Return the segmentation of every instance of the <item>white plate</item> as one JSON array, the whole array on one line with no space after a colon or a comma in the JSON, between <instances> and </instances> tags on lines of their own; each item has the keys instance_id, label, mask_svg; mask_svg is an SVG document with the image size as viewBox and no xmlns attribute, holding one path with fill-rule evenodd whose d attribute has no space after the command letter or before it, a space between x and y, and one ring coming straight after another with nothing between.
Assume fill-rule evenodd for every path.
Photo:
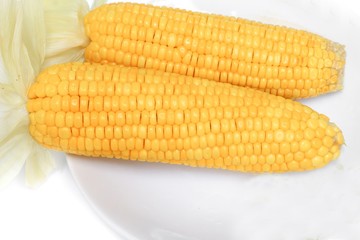
<instances>
[{"instance_id":1,"label":"white plate","mask_svg":"<svg viewBox=\"0 0 360 240\"><path fill-rule=\"evenodd\" d=\"M302 28L315 32L346 45L347 57L344 91L304 101L313 108L327 115L340 126L345 135L346 143L340 158L323 169L304 173L273 175L253 175L220 170L198 169L189 167L126 161L88 158L67 155L69 165L74 177L89 201L100 215L118 232L122 239L163 239L167 240L200 239L212 240L225 239L229 240L284 239L333 239L360 239L360 144L359 139L360 127L360 82L360 30L359 3L355 1L315 1L257 0L235 1L225 0L219 1L178 1L152 1L152 3L208 12L239 16L274 23L279 23Z\"/></svg>"}]
</instances>

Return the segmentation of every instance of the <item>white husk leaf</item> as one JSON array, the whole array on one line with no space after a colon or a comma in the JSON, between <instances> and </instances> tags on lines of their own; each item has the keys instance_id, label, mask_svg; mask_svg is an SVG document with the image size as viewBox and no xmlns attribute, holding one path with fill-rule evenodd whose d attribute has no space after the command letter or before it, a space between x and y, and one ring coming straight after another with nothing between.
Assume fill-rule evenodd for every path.
<instances>
[{"instance_id":1,"label":"white husk leaf","mask_svg":"<svg viewBox=\"0 0 360 240\"><path fill-rule=\"evenodd\" d=\"M57 0L43 0L44 4L44 15L46 20L45 24L46 28L46 51L45 60L42 67L45 68L52 65L66 62L83 61L85 47L89 44L89 40L86 35L83 20L89 9L87 2L83 0L65 0L61 1Z\"/></svg>"},{"instance_id":2,"label":"white husk leaf","mask_svg":"<svg viewBox=\"0 0 360 240\"><path fill-rule=\"evenodd\" d=\"M0 112L8 111L12 109L20 107L24 105L24 101L17 95L15 90L10 84L6 84L0 83ZM0 117L1 119L1 115ZM0 134L1 136L1 132Z\"/></svg>"},{"instance_id":3,"label":"white husk leaf","mask_svg":"<svg viewBox=\"0 0 360 240\"><path fill-rule=\"evenodd\" d=\"M94 9L102 5L107 3L107 0L94 0L93 5L92 3L91 9Z\"/></svg>"},{"instance_id":4,"label":"white husk leaf","mask_svg":"<svg viewBox=\"0 0 360 240\"><path fill-rule=\"evenodd\" d=\"M13 109L10 111L8 111L1 113L0 118L1 125L0 138L0 150L2 147L2 142L10 138L15 135L16 130L24 126L27 127L29 122L27 112L23 109ZM1 162L1 157L0 160Z\"/></svg>"},{"instance_id":5,"label":"white husk leaf","mask_svg":"<svg viewBox=\"0 0 360 240\"><path fill-rule=\"evenodd\" d=\"M17 93L22 99L26 100L26 95L28 87L30 86L39 70L44 57L45 29L41 3L35 4L31 1L17 1L3 0L0 4L0 49L5 71L8 77L7 78L8 83L11 84Z\"/></svg>"},{"instance_id":6,"label":"white husk leaf","mask_svg":"<svg viewBox=\"0 0 360 240\"><path fill-rule=\"evenodd\" d=\"M83 18L89 9L85 0L36 0L32 1L24 0L0 0L0 6L0 126L0 187L8 184L20 172L22 167L26 163L26 183L30 186L37 186L50 174L55 167L55 163L48 151L33 140L28 131L29 116L26 110L27 90L34 81L40 70L50 65L71 61L82 61L84 49L89 43L84 31Z\"/></svg>"},{"instance_id":7,"label":"white husk leaf","mask_svg":"<svg viewBox=\"0 0 360 240\"><path fill-rule=\"evenodd\" d=\"M18 174L21 170L24 164L27 157L29 156L31 149L29 149L29 135L25 129L20 133L18 133L7 141L1 143L0 152L0 188L6 185L12 181Z\"/></svg>"},{"instance_id":8,"label":"white husk leaf","mask_svg":"<svg viewBox=\"0 0 360 240\"><path fill-rule=\"evenodd\" d=\"M26 184L31 187L35 187L42 183L42 180L46 178L52 171L55 167L55 162L48 151L44 151L43 148L36 143L31 139L32 144L32 151L30 155L28 157L26 161L26 167L25 171L26 175Z\"/></svg>"},{"instance_id":9,"label":"white husk leaf","mask_svg":"<svg viewBox=\"0 0 360 240\"><path fill-rule=\"evenodd\" d=\"M5 79L7 76L6 71L4 67L5 67L2 60L1 51L1 46L0 49L0 84L5 84ZM0 40L1 38L1 32L0 34ZM1 25L1 21L0 23Z\"/></svg>"}]
</instances>

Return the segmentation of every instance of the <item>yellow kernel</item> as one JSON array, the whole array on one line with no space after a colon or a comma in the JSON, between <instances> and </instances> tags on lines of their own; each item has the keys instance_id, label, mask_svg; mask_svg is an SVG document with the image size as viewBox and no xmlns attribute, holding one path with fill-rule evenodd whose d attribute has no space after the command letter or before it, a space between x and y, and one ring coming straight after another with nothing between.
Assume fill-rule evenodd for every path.
<instances>
[{"instance_id":1,"label":"yellow kernel","mask_svg":"<svg viewBox=\"0 0 360 240\"><path fill-rule=\"evenodd\" d=\"M302 160L300 163L300 167L303 169L307 170L312 168L312 165L310 160L306 159Z\"/></svg>"},{"instance_id":2,"label":"yellow kernel","mask_svg":"<svg viewBox=\"0 0 360 240\"><path fill-rule=\"evenodd\" d=\"M100 151L102 148L102 143L100 139L96 139L96 137L93 142L94 150L96 151Z\"/></svg>"},{"instance_id":3,"label":"yellow kernel","mask_svg":"<svg viewBox=\"0 0 360 240\"><path fill-rule=\"evenodd\" d=\"M286 130L285 137L286 141L292 143L290 142L294 141L295 137L295 135L293 131L288 130L287 132Z\"/></svg>"},{"instance_id":4,"label":"yellow kernel","mask_svg":"<svg viewBox=\"0 0 360 240\"><path fill-rule=\"evenodd\" d=\"M52 111L57 112L61 109L62 100L61 96L57 95L55 96L52 98L51 97L50 107Z\"/></svg>"},{"instance_id":5,"label":"yellow kernel","mask_svg":"<svg viewBox=\"0 0 360 240\"><path fill-rule=\"evenodd\" d=\"M336 134L336 133L333 126L329 125L326 129L325 131L326 135L330 137L334 137Z\"/></svg>"},{"instance_id":6,"label":"yellow kernel","mask_svg":"<svg viewBox=\"0 0 360 240\"><path fill-rule=\"evenodd\" d=\"M143 139L136 138L135 143L135 149L139 151L143 149L144 147L144 143Z\"/></svg>"},{"instance_id":7,"label":"yellow kernel","mask_svg":"<svg viewBox=\"0 0 360 240\"><path fill-rule=\"evenodd\" d=\"M231 157L235 157L237 154L237 150L236 146L232 145L230 146L229 147L229 156Z\"/></svg>"},{"instance_id":8,"label":"yellow kernel","mask_svg":"<svg viewBox=\"0 0 360 240\"><path fill-rule=\"evenodd\" d=\"M311 142L308 140L302 140L300 143L299 148L300 146L300 151L306 152L307 151L311 148Z\"/></svg>"},{"instance_id":9,"label":"yellow kernel","mask_svg":"<svg viewBox=\"0 0 360 240\"><path fill-rule=\"evenodd\" d=\"M34 91L35 91L35 95L40 98L42 98L46 96L45 89L45 84L38 83L40 84L37 84Z\"/></svg>"},{"instance_id":10,"label":"yellow kernel","mask_svg":"<svg viewBox=\"0 0 360 240\"><path fill-rule=\"evenodd\" d=\"M255 155L251 155L250 158L250 164L254 165L258 163L258 160L256 156Z\"/></svg>"},{"instance_id":11,"label":"yellow kernel","mask_svg":"<svg viewBox=\"0 0 360 240\"><path fill-rule=\"evenodd\" d=\"M288 169L294 171L299 170L299 163L296 161L292 161L288 163L287 162Z\"/></svg>"},{"instance_id":12,"label":"yellow kernel","mask_svg":"<svg viewBox=\"0 0 360 240\"><path fill-rule=\"evenodd\" d=\"M35 112L35 122L38 124L44 124L46 120L46 112L44 110L40 110L40 111Z\"/></svg>"},{"instance_id":13,"label":"yellow kernel","mask_svg":"<svg viewBox=\"0 0 360 240\"><path fill-rule=\"evenodd\" d=\"M224 165L223 158L217 157L219 158L215 158L215 166L218 167L222 167Z\"/></svg>"},{"instance_id":14,"label":"yellow kernel","mask_svg":"<svg viewBox=\"0 0 360 240\"><path fill-rule=\"evenodd\" d=\"M318 150L318 155L320 156L324 156L329 152L329 148L325 147L326 146L321 146Z\"/></svg>"},{"instance_id":15,"label":"yellow kernel","mask_svg":"<svg viewBox=\"0 0 360 240\"><path fill-rule=\"evenodd\" d=\"M275 162L275 156L272 154L268 155L266 158L266 162L271 165L272 164L276 163Z\"/></svg>"},{"instance_id":16,"label":"yellow kernel","mask_svg":"<svg viewBox=\"0 0 360 240\"><path fill-rule=\"evenodd\" d=\"M56 127L48 127L47 132L50 137L54 138L58 137L58 128Z\"/></svg>"},{"instance_id":17,"label":"yellow kernel","mask_svg":"<svg viewBox=\"0 0 360 240\"><path fill-rule=\"evenodd\" d=\"M65 112L57 112L55 115L55 125L58 127L64 127L65 125Z\"/></svg>"},{"instance_id":18,"label":"yellow kernel","mask_svg":"<svg viewBox=\"0 0 360 240\"><path fill-rule=\"evenodd\" d=\"M316 138L312 139L311 143L313 148L318 149L322 146L322 142L319 138Z\"/></svg>"},{"instance_id":19,"label":"yellow kernel","mask_svg":"<svg viewBox=\"0 0 360 240\"><path fill-rule=\"evenodd\" d=\"M321 156L317 156L312 159L312 163L314 167L319 167L323 165L324 163L323 158Z\"/></svg>"},{"instance_id":20,"label":"yellow kernel","mask_svg":"<svg viewBox=\"0 0 360 240\"><path fill-rule=\"evenodd\" d=\"M284 158L285 162L290 162L294 159L294 155L291 153L289 153L285 155L285 160Z\"/></svg>"},{"instance_id":21,"label":"yellow kernel","mask_svg":"<svg viewBox=\"0 0 360 240\"><path fill-rule=\"evenodd\" d=\"M267 155L271 153L271 148L269 143L262 143L262 153L263 155Z\"/></svg>"},{"instance_id":22,"label":"yellow kernel","mask_svg":"<svg viewBox=\"0 0 360 240\"><path fill-rule=\"evenodd\" d=\"M296 142L292 142L290 143L291 147L291 152L297 152L299 150L299 146L298 142L294 141Z\"/></svg>"},{"instance_id":23,"label":"yellow kernel","mask_svg":"<svg viewBox=\"0 0 360 240\"><path fill-rule=\"evenodd\" d=\"M217 119L212 119L210 123L211 125L211 132L216 133L220 133L220 121Z\"/></svg>"},{"instance_id":24,"label":"yellow kernel","mask_svg":"<svg viewBox=\"0 0 360 240\"><path fill-rule=\"evenodd\" d=\"M184 121L184 114L182 110L175 110L174 115L174 123L178 125L182 124Z\"/></svg>"},{"instance_id":25,"label":"yellow kernel","mask_svg":"<svg viewBox=\"0 0 360 240\"><path fill-rule=\"evenodd\" d=\"M56 85L48 83L49 84L46 84L45 90L46 96L51 97L56 95L57 93L57 89Z\"/></svg>"},{"instance_id":26,"label":"yellow kernel","mask_svg":"<svg viewBox=\"0 0 360 240\"><path fill-rule=\"evenodd\" d=\"M95 134L96 138L103 139L105 136L104 128L102 127L96 127L95 130Z\"/></svg>"},{"instance_id":27,"label":"yellow kernel","mask_svg":"<svg viewBox=\"0 0 360 240\"><path fill-rule=\"evenodd\" d=\"M307 122L308 127L310 127L310 128L315 130L318 129L319 124L318 120L314 119L311 119L307 120Z\"/></svg>"},{"instance_id":28,"label":"yellow kernel","mask_svg":"<svg viewBox=\"0 0 360 240\"><path fill-rule=\"evenodd\" d=\"M323 139L323 142L324 146L328 147L329 148L334 144L334 140L333 138L329 136L325 136Z\"/></svg>"},{"instance_id":29,"label":"yellow kernel","mask_svg":"<svg viewBox=\"0 0 360 240\"><path fill-rule=\"evenodd\" d=\"M285 156L290 155L292 154L290 153L286 155L278 154L276 155L275 160L276 158L276 163L279 164L281 164L285 162ZM287 163L288 162L289 162L293 159L288 159Z\"/></svg>"},{"instance_id":30,"label":"yellow kernel","mask_svg":"<svg viewBox=\"0 0 360 240\"><path fill-rule=\"evenodd\" d=\"M279 153L279 144L277 143L272 143L271 146L271 151L274 155L275 154Z\"/></svg>"},{"instance_id":31,"label":"yellow kernel","mask_svg":"<svg viewBox=\"0 0 360 240\"><path fill-rule=\"evenodd\" d=\"M69 110L70 112L71 97L67 95L62 97L61 107L62 111L68 112ZM77 96L72 96L75 97Z\"/></svg>"},{"instance_id":32,"label":"yellow kernel","mask_svg":"<svg viewBox=\"0 0 360 240\"><path fill-rule=\"evenodd\" d=\"M207 135L207 143L209 147L214 147L216 144L216 138L215 134L211 133Z\"/></svg>"},{"instance_id":33,"label":"yellow kernel","mask_svg":"<svg viewBox=\"0 0 360 240\"><path fill-rule=\"evenodd\" d=\"M345 144L344 143L344 137L341 131L337 133L336 136L336 140L339 145Z\"/></svg>"},{"instance_id":34,"label":"yellow kernel","mask_svg":"<svg viewBox=\"0 0 360 240\"><path fill-rule=\"evenodd\" d=\"M248 143L249 141L249 132L247 131L242 131L241 134L242 142L244 143Z\"/></svg>"},{"instance_id":35,"label":"yellow kernel","mask_svg":"<svg viewBox=\"0 0 360 240\"><path fill-rule=\"evenodd\" d=\"M194 159L198 161L202 159L203 159L203 153L201 149L196 149L194 152Z\"/></svg>"},{"instance_id":36,"label":"yellow kernel","mask_svg":"<svg viewBox=\"0 0 360 240\"><path fill-rule=\"evenodd\" d=\"M304 137L308 140L312 140L315 136L315 131L311 128L306 128L304 132Z\"/></svg>"},{"instance_id":37,"label":"yellow kernel","mask_svg":"<svg viewBox=\"0 0 360 240\"><path fill-rule=\"evenodd\" d=\"M310 149L309 150L305 152L305 157L309 159L311 159L316 156L317 152L315 149L312 148Z\"/></svg>"},{"instance_id":38,"label":"yellow kernel","mask_svg":"<svg viewBox=\"0 0 360 240\"><path fill-rule=\"evenodd\" d=\"M93 151L94 149L93 143L93 139L87 138L85 138L85 147L86 151Z\"/></svg>"},{"instance_id":39,"label":"yellow kernel","mask_svg":"<svg viewBox=\"0 0 360 240\"><path fill-rule=\"evenodd\" d=\"M220 149L218 147L214 147L212 150L212 156L215 160L216 159L220 157Z\"/></svg>"},{"instance_id":40,"label":"yellow kernel","mask_svg":"<svg viewBox=\"0 0 360 240\"><path fill-rule=\"evenodd\" d=\"M80 103L79 98L79 96L72 96L70 99L70 111L74 112L78 112L79 110L79 105L80 107L79 101Z\"/></svg>"},{"instance_id":41,"label":"yellow kernel","mask_svg":"<svg viewBox=\"0 0 360 240\"><path fill-rule=\"evenodd\" d=\"M241 165L246 166L250 164L250 158L247 156L242 156L240 159Z\"/></svg>"},{"instance_id":42,"label":"yellow kernel","mask_svg":"<svg viewBox=\"0 0 360 240\"><path fill-rule=\"evenodd\" d=\"M294 160L298 161L302 161L304 159L305 155L303 152L296 152L294 155Z\"/></svg>"},{"instance_id":43,"label":"yellow kernel","mask_svg":"<svg viewBox=\"0 0 360 240\"><path fill-rule=\"evenodd\" d=\"M280 153L284 155L290 152L291 148L289 143L287 142L284 142L280 143Z\"/></svg>"},{"instance_id":44,"label":"yellow kernel","mask_svg":"<svg viewBox=\"0 0 360 240\"><path fill-rule=\"evenodd\" d=\"M321 139L324 137L325 133L324 129L322 128L317 128L315 131L316 136Z\"/></svg>"},{"instance_id":45,"label":"yellow kernel","mask_svg":"<svg viewBox=\"0 0 360 240\"><path fill-rule=\"evenodd\" d=\"M324 157L324 159L325 163L326 163L332 160L333 158L333 154L329 152L330 153L327 153Z\"/></svg>"},{"instance_id":46,"label":"yellow kernel","mask_svg":"<svg viewBox=\"0 0 360 240\"><path fill-rule=\"evenodd\" d=\"M47 111L45 115L45 124L48 126L53 126L55 123L55 113L51 111Z\"/></svg>"},{"instance_id":47,"label":"yellow kernel","mask_svg":"<svg viewBox=\"0 0 360 240\"><path fill-rule=\"evenodd\" d=\"M262 170L265 172L269 172L271 170L271 166L269 164L266 164L262 165Z\"/></svg>"}]
</instances>

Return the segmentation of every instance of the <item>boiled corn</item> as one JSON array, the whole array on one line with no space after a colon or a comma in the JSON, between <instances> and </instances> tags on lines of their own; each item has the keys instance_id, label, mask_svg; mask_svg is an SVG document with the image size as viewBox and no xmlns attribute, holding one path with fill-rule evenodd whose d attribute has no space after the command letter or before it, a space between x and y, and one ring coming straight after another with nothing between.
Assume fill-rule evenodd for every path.
<instances>
[{"instance_id":1,"label":"boiled corn","mask_svg":"<svg viewBox=\"0 0 360 240\"><path fill-rule=\"evenodd\" d=\"M343 140L341 131L324 116L297 102L252 89L171 73L149 69L82 63L69 63L50 67L42 72L29 90L28 95L29 99L27 107L30 117L30 132L36 141L48 148L88 156L97 156L215 168L252 172L279 172L308 170L321 167L338 157Z\"/></svg>"},{"instance_id":2,"label":"boiled corn","mask_svg":"<svg viewBox=\"0 0 360 240\"><path fill-rule=\"evenodd\" d=\"M247 86L288 98L306 98L329 92L340 90L342 86L343 69L345 60L345 52L343 46L311 33L284 27L268 25L242 19L211 14L198 13L182 10L141 4L125 3L118 3L104 5L90 12L85 18L85 28L91 42L87 48L85 56L87 61L97 63L114 63L127 66L139 67L159 70L234 84L240 86Z\"/></svg>"}]
</instances>

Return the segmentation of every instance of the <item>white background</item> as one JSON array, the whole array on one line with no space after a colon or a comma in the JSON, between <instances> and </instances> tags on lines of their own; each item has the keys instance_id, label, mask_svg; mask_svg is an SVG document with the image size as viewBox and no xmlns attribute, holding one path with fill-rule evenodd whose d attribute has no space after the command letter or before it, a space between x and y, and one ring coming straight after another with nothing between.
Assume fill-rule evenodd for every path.
<instances>
[{"instance_id":1,"label":"white background","mask_svg":"<svg viewBox=\"0 0 360 240\"><path fill-rule=\"evenodd\" d=\"M33 190L25 187L23 172L11 185L0 191L0 239L9 240L36 239L38 240L59 239L104 239L109 240L118 239L117 235L109 228L93 210L77 186L69 170L63 154L58 154L58 170L51 176L47 182L37 189ZM342 1L347 9L360 5L355 1ZM332 240L349 240L340 237L331 239ZM327 1L318 0L326 5ZM266 16L266 11L261 13ZM358 82L359 78L353 80ZM331 117L339 118L337 115ZM343 36L338 38L343 40ZM342 127L347 128L347 126Z\"/></svg>"},{"instance_id":2,"label":"white background","mask_svg":"<svg viewBox=\"0 0 360 240\"><path fill-rule=\"evenodd\" d=\"M62 164L54 174L42 186L35 190L27 188L24 183L24 172L10 185L0 191L0 239L5 240L19 240L28 239L47 240L98 239L111 240L118 239L116 234L98 217L85 199L76 185L70 173L64 158L62 158Z\"/></svg>"}]
</instances>

